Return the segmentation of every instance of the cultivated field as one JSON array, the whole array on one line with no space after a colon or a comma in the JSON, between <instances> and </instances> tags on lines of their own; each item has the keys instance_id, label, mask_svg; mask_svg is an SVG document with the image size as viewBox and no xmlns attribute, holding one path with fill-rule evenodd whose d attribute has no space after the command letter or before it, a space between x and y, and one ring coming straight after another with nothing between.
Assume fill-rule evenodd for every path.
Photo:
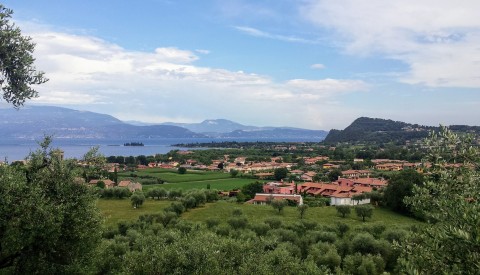
<instances>
[{"instance_id":1,"label":"cultivated field","mask_svg":"<svg viewBox=\"0 0 480 275\"><path fill-rule=\"evenodd\" d=\"M145 192L153 188L161 187L167 189L179 189L183 190L196 189L206 189L209 185L210 188L225 191L238 189L245 185L256 181L256 179L240 178L232 178L229 173L191 170L188 170L186 174L179 174L176 170L156 168L151 168L132 173L126 172L119 173L119 179L128 178L136 178L132 175L135 175L137 179L141 180L146 178L155 179L160 179L164 181L164 184L144 184L143 189Z\"/></svg>"},{"instance_id":2,"label":"cultivated field","mask_svg":"<svg viewBox=\"0 0 480 275\"><path fill-rule=\"evenodd\" d=\"M182 218L188 220L198 222L202 222L212 218L218 219L221 223L225 223L228 218L232 217L232 211L237 208L241 209L245 217L253 224L271 217L277 217L286 223L294 222L299 220L299 214L296 207L286 207L281 214L270 206L240 204L223 201L219 201L215 203L209 203L204 206L190 210L182 214ZM357 217L352 208L352 213L345 218L338 217L335 207L329 206L323 207L312 207L307 210L304 219L317 222L321 225L332 225L336 222L343 222L351 226L383 224L387 227L404 227L414 225L423 224L421 222L395 213L386 209L380 208L375 209L372 217L364 223ZM105 217L107 226L112 226L122 220L127 221L135 221L140 215L147 214L153 214L161 212L164 208L168 207L172 201L166 200L155 200L147 199L143 205L137 209L133 209L129 199L117 200L119 199L99 199L98 206Z\"/></svg>"}]
</instances>

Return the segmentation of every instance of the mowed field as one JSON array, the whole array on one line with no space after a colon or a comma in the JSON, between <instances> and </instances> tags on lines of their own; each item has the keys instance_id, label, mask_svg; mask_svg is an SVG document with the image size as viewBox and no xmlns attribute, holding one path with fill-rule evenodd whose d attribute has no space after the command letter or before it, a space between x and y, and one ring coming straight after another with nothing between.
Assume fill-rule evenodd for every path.
<instances>
[{"instance_id":1,"label":"mowed field","mask_svg":"<svg viewBox=\"0 0 480 275\"><path fill-rule=\"evenodd\" d=\"M166 182L163 184L143 185L143 190L147 191L153 188L161 187L167 189L179 189L183 190L196 189L206 189L209 185L210 188L225 191L238 189L245 185L256 181L255 179L239 178L232 178L229 173L204 171L192 170L188 170L186 174L179 174L176 170L156 168L148 168L150 169L141 170L133 173L127 172L119 173L119 178L131 178L133 174L139 177L149 177L158 178Z\"/></svg>"},{"instance_id":2,"label":"mowed field","mask_svg":"<svg viewBox=\"0 0 480 275\"><path fill-rule=\"evenodd\" d=\"M296 207L286 207L281 214L270 206L264 205L239 204L225 201L219 201L214 203L210 203L198 208L189 210L181 215L182 219L189 220L195 222L204 222L210 218L218 219L221 223L225 223L232 215L233 210L238 208L242 210L244 216L253 224L271 217L277 217L286 223L294 222L299 220L299 214ZM365 223L358 218L353 210L351 214L345 218L338 216L335 207L329 206L323 207L312 207L307 210L304 219L314 221L321 225L332 225L340 221L352 226L383 224L387 227L405 227L413 225L418 225L422 223L414 219L403 216L386 209L380 208L375 208L372 218L368 219ZM135 221L140 216L144 214L153 214L158 213L170 205L172 201L166 200L157 200L147 199L143 205L137 209L133 209L129 199L98 199L98 205L105 220L106 226L114 226L120 221Z\"/></svg>"}]
</instances>

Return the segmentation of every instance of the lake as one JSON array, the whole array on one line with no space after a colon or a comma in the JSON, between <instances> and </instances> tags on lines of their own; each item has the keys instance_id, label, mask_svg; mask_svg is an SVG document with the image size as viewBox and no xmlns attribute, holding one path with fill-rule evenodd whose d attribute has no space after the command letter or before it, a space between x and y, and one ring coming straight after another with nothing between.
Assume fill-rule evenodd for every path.
<instances>
[{"instance_id":1,"label":"lake","mask_svg":"<svg viewBox=\"0 0 480 275\"><path fill-rule=\"evenodd\" d=\"M82 158L85 153L92 147L98 146L100 152L106 156L131 156L146 155L165 154L172 150L181 149L188 150L187 148L175 147L171 144L190 143L203 143L229 141L248 142L254 142L258 141L269 142L318 142L318 140L308 139L277 139L267 138L263 139L249 138L224 138L220 139L210 138L165 138L161 139L126 140L104 139L53 139L52 148L59 148L63 150L65 158ZM38 140L18 139L2 139L0 142L0 162L6 159L10 162L17 160L23 160L32 152L40 148L38 144ZM142 142L145 146L123 146L123 144L131 142ZM190 151L193 148L188 148Z\"/></svg>"}]
</instances>

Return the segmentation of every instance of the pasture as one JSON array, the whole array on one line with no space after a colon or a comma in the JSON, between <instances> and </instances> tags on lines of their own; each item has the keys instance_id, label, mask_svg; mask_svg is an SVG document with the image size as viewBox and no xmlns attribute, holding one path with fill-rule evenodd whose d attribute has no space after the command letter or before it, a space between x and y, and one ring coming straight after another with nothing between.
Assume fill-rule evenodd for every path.
<instances>
[{"instance_id":1,"label":"pasture","mask_svg":"<svg viewBox=\"0 0 480 275\"><path fill-rule=\"evenodd\" d=\"M299 214L296 207L286 207L280 214L270 206L266 205L261 205L239 204L220 200L214 203L209 203L201 207L189 210L181 215L182 219L202 223L211 218L218 219L221 223L225 223L231 217L234 209L241 209L243 216L247 218L250 223L256 223L271 217L277 217L285 223L291 223L299 220ZM367 219L365 223L358 218L353 210L351 214L345 218L338 216L335 207L331 206L324 207L314 207L308 208L304 217L304 220L315 221L320 225L333 225L337 222L343 222L353 227L363 225L369 225L382 224L389 228L396 227L406 227L414 225L421 225L422 223L414 219L404 216L383 208L375 208L372 218ZM158 213L170 205L172 201L168 200L157 200L147 199L143 205L136 210L132 207L129 199L98 199L98 206L105 219L106 226L113 226L120 221L135 221L140 216L144 214L153 214Z\"/></svg>"}]
</instances>

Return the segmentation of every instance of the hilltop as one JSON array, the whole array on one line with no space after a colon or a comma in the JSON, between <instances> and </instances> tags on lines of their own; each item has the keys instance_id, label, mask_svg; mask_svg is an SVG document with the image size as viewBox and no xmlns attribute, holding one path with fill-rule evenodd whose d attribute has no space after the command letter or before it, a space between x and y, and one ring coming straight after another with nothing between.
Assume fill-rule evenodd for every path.
<instances>
[{"instance_id":1,"label":"hilltop","mask_svg":"<svg viewBox=\"0 0 480 275\"><path fill-rule=\"evenodd\" d=\"M343 130L332 129L324 140L325 143L330 143L347 142L351 143L370 142L382 143L395 142L405 143L405 141L409 141L421 139L427 137L430 131L434 130L438 130L439 127L427 126L416 124L411 124L399 121L395 121L387 119L360 117L354 121L347 127ZM453 125L448 127L455 132L463 132L480 133L480 127L476 126L457 125Z\"/></svg>"}]
</instances>

